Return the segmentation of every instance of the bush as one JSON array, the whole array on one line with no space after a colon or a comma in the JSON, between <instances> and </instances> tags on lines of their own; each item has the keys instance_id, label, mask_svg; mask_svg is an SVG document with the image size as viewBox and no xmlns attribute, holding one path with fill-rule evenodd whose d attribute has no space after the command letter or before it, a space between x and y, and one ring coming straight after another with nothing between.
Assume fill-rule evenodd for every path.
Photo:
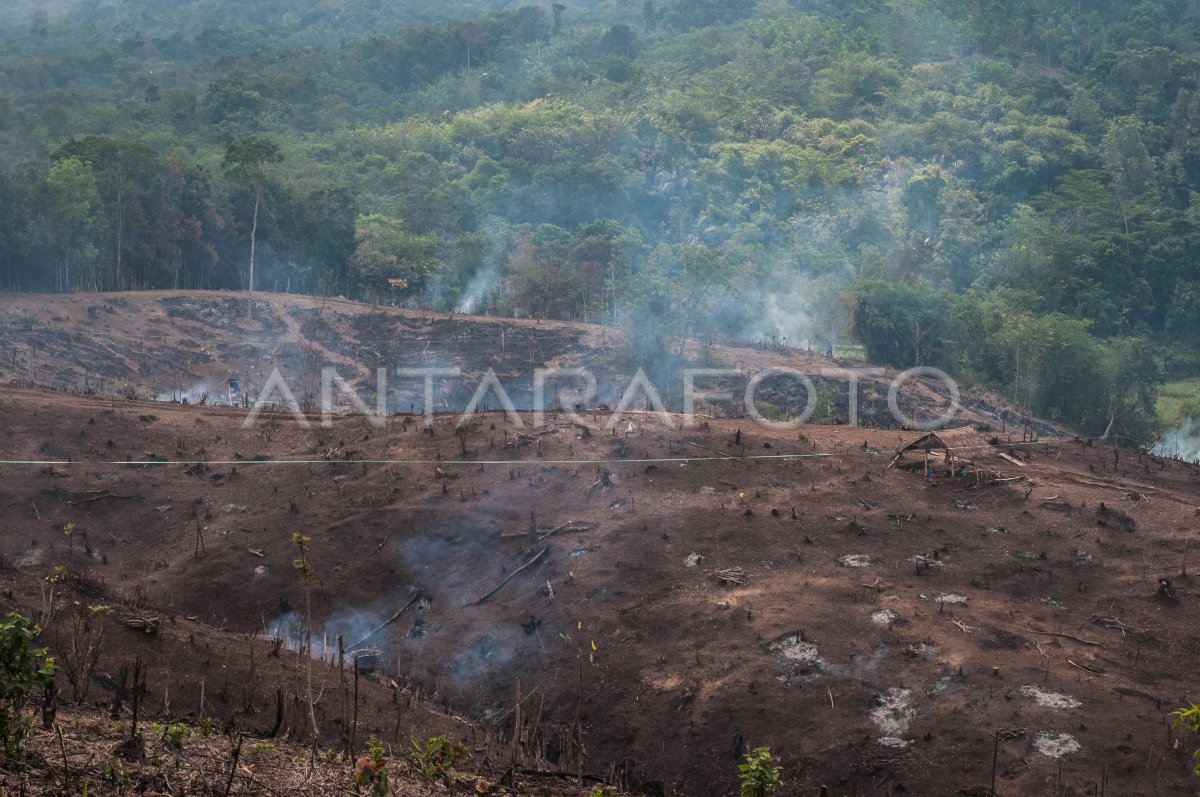
<instances>
[{"instance_id":1,"label":"bush","mask_svg":"<svg viewBox=\"0 0 1200 797\"><path fill-rule=\"evenodd\" d=\"M1172 728L1173 730L1182 726L1190 729L1200 737L1200 706L1192 704L1187 708L1181 708L1174 711L1170 715L1173 719ZM1193 759L1195 763L1194 773L1200 778L1200 748L1193 752Z\"/></svg>"},{"instance_id":2,"label":"bush","mask_svg":"<svg viewBox=\"0 0 1200 797\"><path fill-rule=\"evenodd\" d=\"M49 656L47 648L35 646L41 630L33 621L14 612L9 612L0 619L0 746L3 760L14 761L18 759L23 742L31 728L25 709L32 696L39 692L50 696L54 687L56 667L55 660Z\"/></svg>"},{"instance_id":3,"label":"bush","mask_svg":"<svg viewBox=\"0 0 1200 797\"><path fill-rule=\"evenodd\" d=\"M782 767L777 766L768 748L760 747L745 755L745 763L739 765L739 778L741 782L740 793L741 797L763 797L773 790L780 784Z\"/></svg>"},{"instance_id":4,"label":"bush","mask_svg":"<svg viewBox=\"0 0 1200 797\"><path fill-rule=\"evenodd\" d=\"M430 779L448 776L456 763L460 758L463 751L461 746L449 740L445 735L431 737L423 742L415 737L411 737L411 747L406 760L411 770L422 777Z\"/></svg>"}]
</instances>

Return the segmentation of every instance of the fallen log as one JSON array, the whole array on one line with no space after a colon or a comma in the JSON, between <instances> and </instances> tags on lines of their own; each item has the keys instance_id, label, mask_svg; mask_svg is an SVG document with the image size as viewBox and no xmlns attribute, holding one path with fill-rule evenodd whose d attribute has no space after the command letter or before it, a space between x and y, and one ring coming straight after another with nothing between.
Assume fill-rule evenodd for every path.
<instances>
[{"instance_id":1,"label":"fallen log","mask_svg":"<svg viewBox=\"0 0 1200 797\"><path fill-rule=\"evenodd\" d=\"M1097 647L1103 647L1102 643L1084 639L1068 634L1057 632L1047 631L1039 629L1029 628L1030 632L1037 634L1056 637L1065 638L1085 645Z\"/></svg>"},{"instance_id":2,"label":"fallen log","mask_svg":"<svg viewBox=\"0 0 1200 797\"><path fill-rule=\"evenodd\" d=\"M360 648L378 634L397 621L403 615L405 611L423 595L419 589L410 599L407 603L379 626L348 648L351 653Z\"/></svg>"},{"instance_id":3,"label":"fallen log","mask_svg":"<svg viewBox=\"0 0 1200 797\"><path fill-rule=\"evenodd\" d=\"M735 586L745 586L749 575L741 568L730 568L716 571L715 577L719 583Z\"/></svg>"},{"instance_id":4,"label":"fallen log","mask_svg":"<svg viewBox=\"0 0 1200 797\"><path fill-rule=\"evenodd\" d=\"M1072 666L1090 675L1100 677L1104 677L1105 673L1103 671L1095 670L1085 666L1076 663L1068 659L1067 662Z\"/></svg>"},{"instance_id":5,"label":"fallen log","mask_svg":"<svg viewBox=\"0 0 1200 797\"><path fill-rule=\"evenodd\" d=\"M74 501L68 501L67 504L72 506L89 504L93 502L108 498L124 500L139 498L141 495L119 495L106 491L88 498Z\"/></svg>"},{"instance_id":6,"label":"fallen log","mask_svg":"<svg viewBox=\"0 0 1200 797\"><path fill-rule=\"evenodd\" d=\"M475 606L480 605L496 594L512 579L521 572L535 563L550 549L544 548L523 565L515 570L507 576L492 590L470 605Z\"/></svg>"},{"instance_id":7,"label":"fallen log","mask_svg":"<svg viewBox=\"0 0 1200 797\"><path fill-rule=\"evenodd\" d=\"M123 625L131 629L138 630L148 635L154 635L158 633L161 618L132 614L119 617L119 622Z\"/></svg>"},{"instance_id":8,"label":"fallen log","mask_svg":"<svg viewBox=\"0 0 1200 797\"><path fill-rule=\"evenodd\" d=\"M551 536L562 533L573 533L594 530L600 524L583 521L570 521L555 528L539 534L537 538L539 541Z\"/></svg>"}]
</instances>

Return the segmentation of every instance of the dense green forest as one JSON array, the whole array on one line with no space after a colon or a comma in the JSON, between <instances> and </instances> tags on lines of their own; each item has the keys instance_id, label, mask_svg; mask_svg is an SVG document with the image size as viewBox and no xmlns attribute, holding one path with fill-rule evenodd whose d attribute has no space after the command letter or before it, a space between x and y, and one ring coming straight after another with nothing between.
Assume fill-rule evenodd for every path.
<instances>
[{"instance_id":1,"label":"dense green forest","mask_svg":"<svg viewBox=\"0 0 1200 797\"><path fill-rule=\"evenodd\" d=\"M54 4L0 0L0 288L22 291L253 287L457 309L626 324L644 355L685 337L724 337L822 345L854 339L876 363L936 366L1091 434L1112 430L1143 439L1154 433L1156 384L1200 373L1200 6L1187 0L1040 0L598 0L537 5L459 0L295 0L259 5L217 0L87 0Z\"/></svg>"}]
</instances>

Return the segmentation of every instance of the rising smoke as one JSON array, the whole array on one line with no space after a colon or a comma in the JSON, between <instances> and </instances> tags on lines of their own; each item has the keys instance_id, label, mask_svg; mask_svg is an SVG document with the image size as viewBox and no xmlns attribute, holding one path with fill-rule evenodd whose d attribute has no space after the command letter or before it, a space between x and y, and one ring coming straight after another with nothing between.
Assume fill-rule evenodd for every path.
<instances>
[{"instance_id":1,"label":"rising smoke","mask_svg":"<svg viewBox=\"0 0 1200 797\"><path fill-rule=\"evenodd\" d=\"M1187 418L1176 428L1164 434L1151 451L1158 456L1175 458L1194 463L1200 463L1200 418Z\"/></svg>"}]
</instances>

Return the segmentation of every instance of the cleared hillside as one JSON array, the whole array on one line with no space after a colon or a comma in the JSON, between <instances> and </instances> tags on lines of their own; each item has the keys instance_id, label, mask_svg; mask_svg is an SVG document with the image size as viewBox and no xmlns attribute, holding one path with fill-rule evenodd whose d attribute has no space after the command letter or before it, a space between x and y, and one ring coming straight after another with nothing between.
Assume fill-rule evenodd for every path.
<instances>
[{"instance_id":1,"label":"cleared hillside","mask_svg":"<svg viewBox=\"0 0 1200 797\"><path fill-rule=\"evenodd\" d=\"M1019 433L1000 467L1008 481L977 489L962 480L887 468L893 451L913 433L825 426L771 434L748 422L713 418L697 429L664 429L655 418L635 416L610 434L603 412L587 413L588 431L559 417L537 435L511 428L501 414L484 415L459 434L455 416L439 416L432 431L402 414L378 430L362 417L336 418L331 429L302 429L290 415L264 415L248 430L241 409L143 403L6 388L0 395L0 429L8 459L55 463L0 465L0 501L7 525L0 552L13 603L36 609L42 579L67 562L81 572L88 599L169 619L157 641L125 628L111 629L96 689L101 696L127 646L154 661L158 693L169 683L171 712L198 712L199 680L208 677L208 712L221 723L242 714L237 687L248 682L247 634L267 630L294 638L303 595L293 567L292 533L310 534L319 639L366 640L387 662L366 690L363 726L394 732L389 678L506 737L518 676L525 696L523 754L549 768L584 769L636 785L659 782L691 794L727 794L735 785L734 734L783 758L788 793L875 794L985 794L998 730L1000 792L1087 794L1106 776L1114 794L1188 793L1188 751L1167 738L1166 712L1195 695L1195 530L1200 514L1200 468L1062 438L1022 446ZM305 719L295 673L287 679L290 728L302 735ZM275 676L259 675L258 711L269 713ZM336 704L326 697L319 718L336 739ZM1174 600L1155 597L1160 575L1173 580ZM270 643L260 640L259 674Z\"/></svg>"}]
</instances>

